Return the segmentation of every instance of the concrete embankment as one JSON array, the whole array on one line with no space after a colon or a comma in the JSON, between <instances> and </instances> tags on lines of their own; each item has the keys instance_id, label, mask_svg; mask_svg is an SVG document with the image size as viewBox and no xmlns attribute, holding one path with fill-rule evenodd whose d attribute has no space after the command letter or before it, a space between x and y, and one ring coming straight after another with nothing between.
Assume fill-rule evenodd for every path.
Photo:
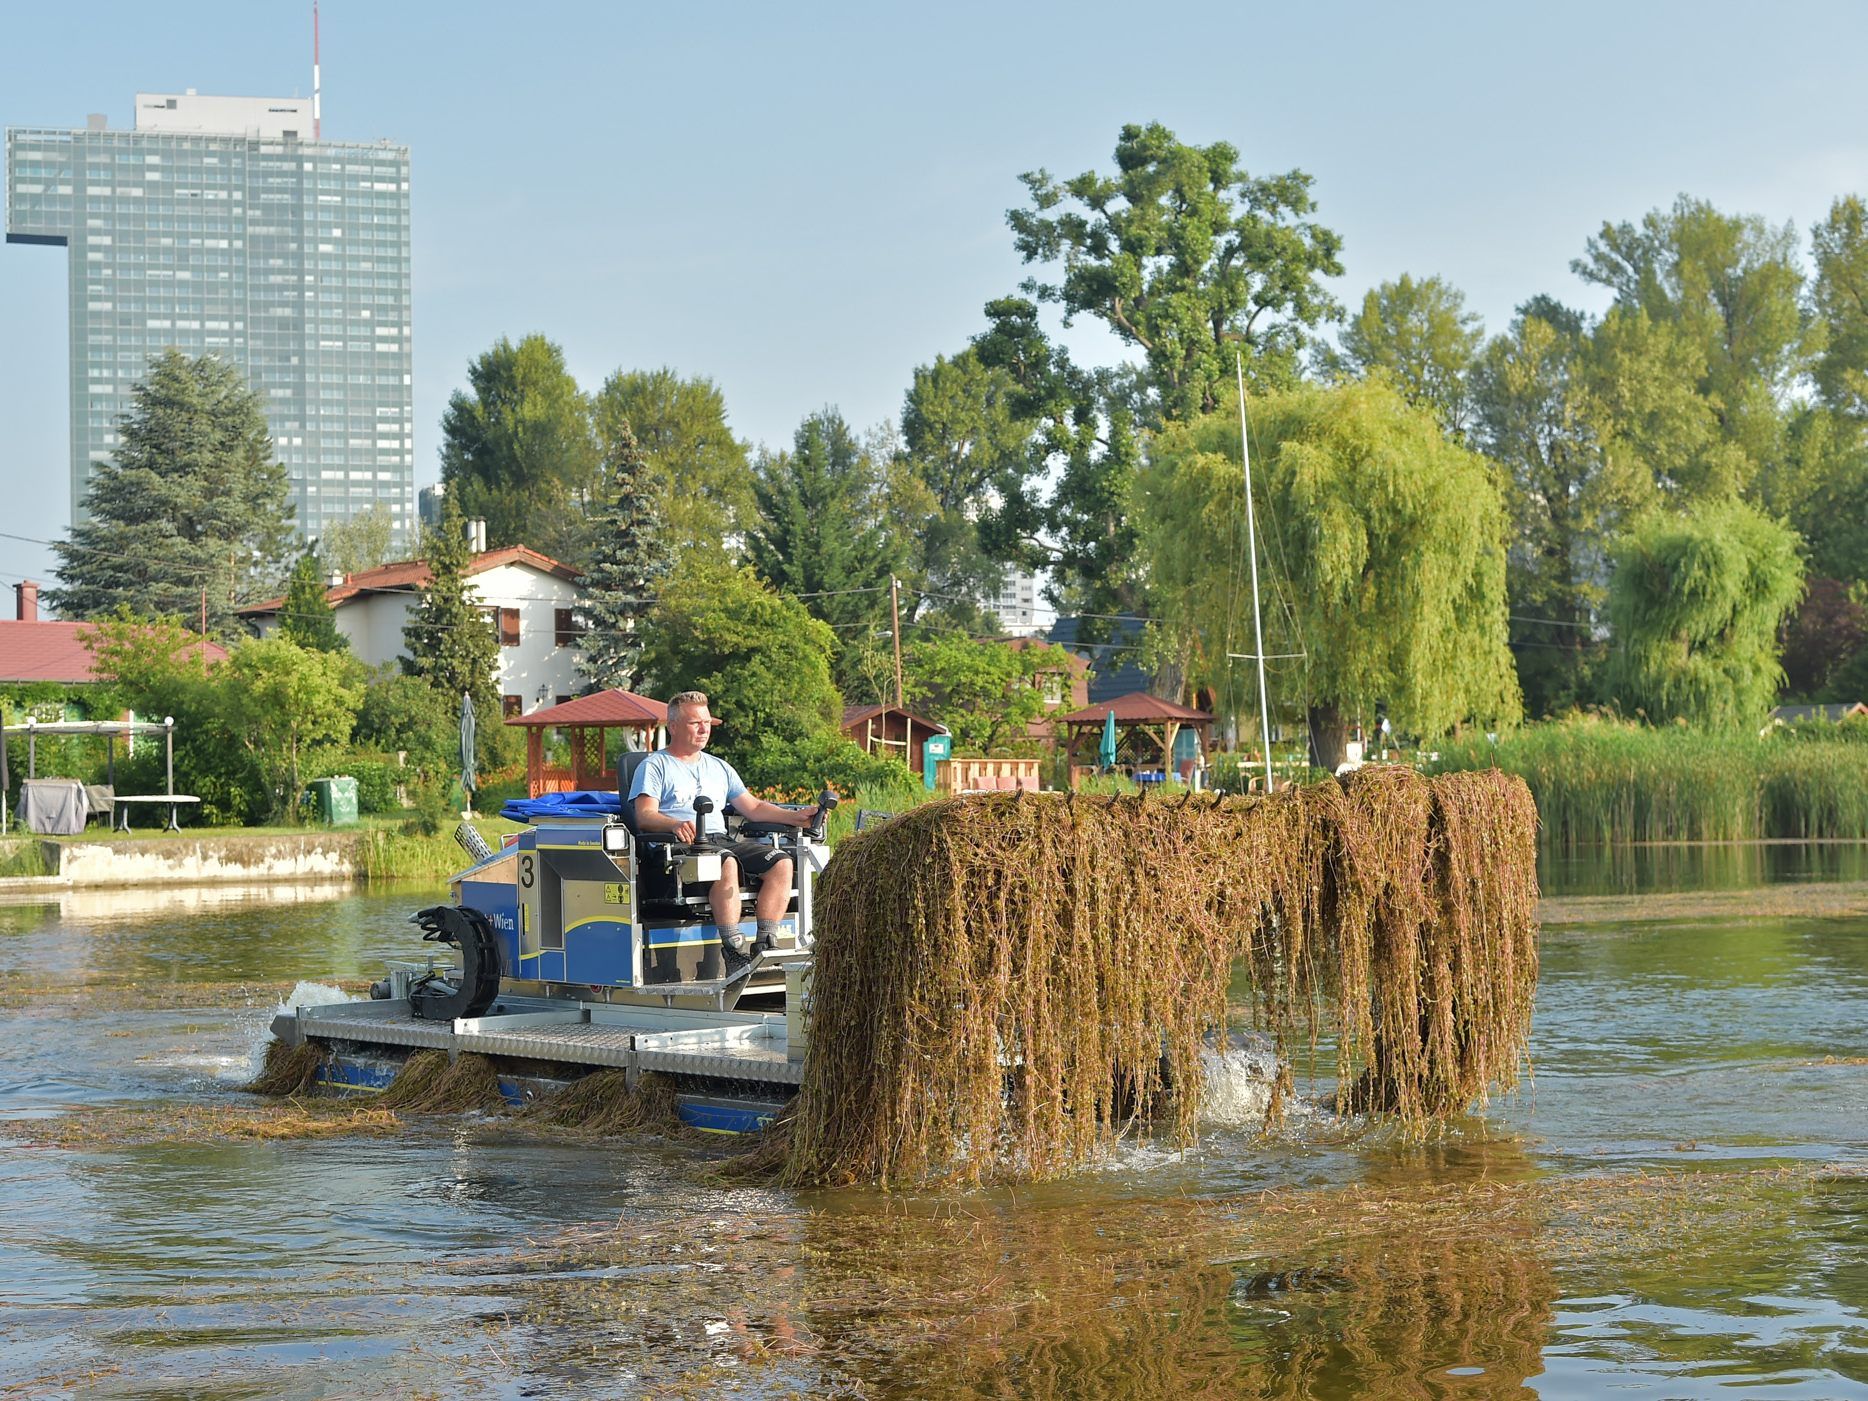
<instances>
[{"instance_id":1,"label":"concrete embankment","mask_svg":"<svg viewBox=\"0 0 1868 1401\"><path fill-rule=\"evenodd\" d=\"M364 834L356 832L318 832L297 834L146 838L38 843L41 875L0 877L0 891L79 887L216 884L220 883L323 882L356 879L364 873Z\"/></svg>"}]
</instances>

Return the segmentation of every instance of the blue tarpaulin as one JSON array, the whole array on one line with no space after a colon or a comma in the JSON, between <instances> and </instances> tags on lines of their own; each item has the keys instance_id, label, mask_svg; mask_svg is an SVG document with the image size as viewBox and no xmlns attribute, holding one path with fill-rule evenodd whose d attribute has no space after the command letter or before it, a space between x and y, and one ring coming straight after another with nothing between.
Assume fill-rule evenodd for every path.
<instances>
[{"instance_id":1,"label":"blue tarpaulin","mask_svg":"<svg viewBox=\"0 0 1868 1401\"><path fill-rule=\"evenodd\" d=\"M512 821L529 822L539 817L619 815L622 809L620 795L613 790L577 790L546 794L536 798L507 800L501 811L502 816Z\"/></svg>"}]
</instances>

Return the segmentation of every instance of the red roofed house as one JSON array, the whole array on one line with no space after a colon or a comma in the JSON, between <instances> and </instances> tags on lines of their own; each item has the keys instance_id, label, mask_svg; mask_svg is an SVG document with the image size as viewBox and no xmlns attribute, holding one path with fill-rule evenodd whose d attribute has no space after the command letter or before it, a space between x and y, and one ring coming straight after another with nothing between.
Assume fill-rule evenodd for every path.
<instances>
[{"instance_id":1,"label":"red roofed house","mask_svg":"<svg viewBox=\"0 0 1868 1401\"><path fill-rule=\"evenodd\" d=\"M503 714L510 719L571 698L581 687L574 610L581 596L581 572L522 545L473 553L466 566L466 587L477 597L500 642L499 686ZM426 562L414 559L332 578L325 595L354 654L371 666L397 660L404 652L403 627L431 576ZM240 610L264 635L277 627L282 598Z\"/></svg>"},{"instance_id":2,"label":"red roofed house","mask_svg":"<svg viewBox=\"0 0 1868 1401\"><path fill-rule=\"evenodd\" d=\"M48 682L84 684L98 680L92 670L92 655L82 639L91 624L38 619L38 583L24 580L16 585L16 620L0 620L0 682ZM210 665L227 659L225 649L211 642L196 644L204 648Z\"/></svg>"}]
</instances>

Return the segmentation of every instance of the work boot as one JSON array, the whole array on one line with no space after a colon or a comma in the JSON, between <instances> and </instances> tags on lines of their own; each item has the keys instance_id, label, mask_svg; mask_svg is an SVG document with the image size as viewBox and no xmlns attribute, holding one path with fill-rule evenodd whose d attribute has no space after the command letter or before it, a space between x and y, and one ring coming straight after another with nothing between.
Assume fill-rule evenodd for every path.
<instances>
[{"instance_id":1,"label":"work boot","mask_svg":"<svg viewBox=\"0 0 1868 1401\"><path fill-rule=\"evenodd\" d=\"M720 939L723 950L738 955L742 961L751 955L753 943L738 926L720 931Z\"/></svg>"}]
</instances>

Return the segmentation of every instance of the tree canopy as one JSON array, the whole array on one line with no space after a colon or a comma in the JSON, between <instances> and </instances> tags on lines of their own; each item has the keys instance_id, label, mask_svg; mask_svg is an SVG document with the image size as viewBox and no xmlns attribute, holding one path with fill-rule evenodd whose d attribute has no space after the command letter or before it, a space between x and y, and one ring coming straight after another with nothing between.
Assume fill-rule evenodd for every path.
<instances>
[{"instance_id":1,"label":"tree canopy","mask_svg":"<svg viewBox=\"0 0 1868 1401\"><path fill-rule=\"evenodd\" d=\"M147 376L134 390L131 409L120 422L120 446L112 460L98 465L85 500L85 519L52 547L59 557L60 586L46 591L46 602L67 619L94 619L125 608L146 616L196 621L205 610L208 632L224 638L241 632L236 611L276 587L292 540L286 474L275 458L260 400L231 364L210 354L192 360L172 348L151 359Z\"/></svg>"},{"instance_id":2,"label":"tree canopy","mask_svg":"<svg viewBox=\"0 0 1868 1401\"><path fill-rule=\"evenodd\" d=\"M464 518L485 518L490 547L523 544L569 562L578 563L585 543L584 510L596 481L597 451L587 400L566 367L561 347L534 333L515 343L503 337L468 365L469 389L452 394L442 421L442 482Z\"/></svg>"},{"instance_id":3,"label":"tree canopy","mask_svg":"<svg viewBox=\"0 0 1868 1401\"><path fill-rule=\"evenodd\" d=\"M830 675L836 635L799 602L775 593L749 567L729 565L695 551L676 564L651 618L642 663L651 685L663 696L694 688L707 693L720 726L711 747L735 764L751 784L786 768L785 751L798 746L819 749L835 737L841 702Z\"/></svg>"},{"instance_id":4,"label":"tree canopy","mask_svg":"<svg viewBox=\"0 0 1868 1401\"><path fill-rule=\"evenodd\" d=\"M1328 388L1305 386L1255 399L1249 408L1269 651L1302 655L1274 670L1285 703L1302 700L1308 708L1315 757L1331 768L1342 762L1347 724L1385 709L1399 728L1433 738L1466 721L1512 722L1520 715L1520 697L1506 642L1505 511L1495 476L1483 459L1447 440L1429 412L1411 408L1384 384L1364 383ZM1256 709L1251 665L1227 654L1251 652L1250 597L1238 419L1223 412L1168 429L1156 439L1138 490L1155 612L1191 684L1211 686L1231 710Z\"/></svg>"},{"instance_id":5,"label":"tree canopy","mask_svg":"<svg viewBox=\"0 0 1868 1401\"><path fill-rule=\"evenodd\" d=\"M955 753L989 755L1028 748L1027 727L1048 712L1041 681L1046 671L1069 673L1069 657L1057 646L1014 646L999 642L982 642L965 636L943 635L915 642L906 656L909 702L924 704L930 715L953 733Z\"/></svg>"},{"instance_id":6,"label":"tree canopy","mask_svg":"<svg viewBox=\"0 0 1868 1401\"><path fill-rule=\"evenodd\" d=\"M1238 148L1222 141L1203 146L1187 145L1160 123L1123 125L1115 145L1113 174L1090 171L1060 183L1042 169L1022 176L1031 203L1007 213L1017 250L1026 264L1062 265L1054 281L1030 280L1027 291L1062 308L1067 326L1076 315L1091 314L1144 357L1146 392L1155 416L1170 421L1213 411L1226 401L1234 372L1230 338L1242 340L1261 383L1294 381L1312 330L1337 309L1319 279L1341 274L1339 235L1308 218L1315 212L1311 177L1299 170L1254 178L1241 166Z\"/></svg>"},{"instance_id":7,"label":"tree canopy","mask_svg":"<svg viewBox=\"0 0 1868 1401\"><path fill-rule=\"evenodd\" d=\"M1430 411L1448 435L1462 439L1470 418L1469 378L1484 338L1476 315L1465 310L1463 294L1436 276L1417 281L1405 273L1398 281L1384 282L1366 294L1358 314L1346 323L1342 333L1341 365L1357 376L1382 376L1412 405Z\"/></svg>"},{"instance_id":8,"label":"tree canopy","mask_svg":"<svg viewBox=\"0 0 1868 1401\"><path fill-rule=\"evenodd\" d=\"M831 628L834 658L841 660L862 644L871 631L890 627L889 580L906 559L906 531L891 509L887 464L865 448L840 415L828 408L806 418L796 432L791 452L764 453L756 464L754 490L759 513L747 540L749 556L759 575L776 590L802 600L806 610Z\"/></svg>"},{"instance_id":9,"label":"tree canopy","mask_svg":"<svg viewBox=\"0 0 1868 1401\"><path fill-rule=\"evenodd\" d=\"M300 557L291 574L279 617L279 634L306 649L330 652L348 651L348 639L338 630L335 613L326 596L325 572L316 552L308 550Z\"/></svg>"},{"instance_id":10,"label":"tree canopy","mask_svg":"<svg viewBox=\"0 0 1868 1401\"><path fill-rule=\"evenodd\" d=\"M671 557L694 549L724 554L753 521L755 511L747 448L729 429L724 395L707 377L683 377L670 367L615 372L605 382L593 401L594 426L604 461L615 461L621 426L627 426L639 449L645 466L645 487L654 503Z\"/></svg>"},{"instance_id":11,"label":"tree canopy","mask_svg":"<svg viewBox=\"0 0 1868 1401\"><path fill-rule=\"evenodd\" d=\"M1622 705L1655 721L1681 719L1695 724L1729 728L1761 723L1783 678L1777 651L1778 630L1803 591L1795 532L1742 502L1731 500L1702 506L1687 514L1652 512L1621 537L1614 547L1610 607L1615 648L1611 680Z\"/></svg>"}]
</instances>

